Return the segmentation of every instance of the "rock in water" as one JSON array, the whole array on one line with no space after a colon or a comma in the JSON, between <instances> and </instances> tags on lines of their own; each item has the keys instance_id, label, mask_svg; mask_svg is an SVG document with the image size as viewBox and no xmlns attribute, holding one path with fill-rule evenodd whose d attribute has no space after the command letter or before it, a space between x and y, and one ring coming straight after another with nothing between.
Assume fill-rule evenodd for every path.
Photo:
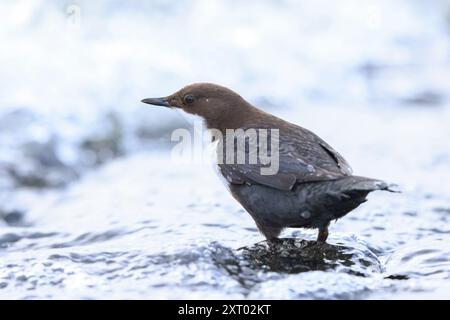
<instances>
[{"instance_id":1,"label":"rock in water","mask_svg":"<svg viewBox=\"0 0 450 320\"><path fill-rule=\"evenodd\" d=\"M245 247L240 249L245 260L255 269L263 269L267 271L293 274L311 271L320 271L333 270L361 276L367 276L374 272L381 272L381 264L375 254L365 247L352 247L291 238L260 242L250 247Z\"/></svg>"}]
</instances>

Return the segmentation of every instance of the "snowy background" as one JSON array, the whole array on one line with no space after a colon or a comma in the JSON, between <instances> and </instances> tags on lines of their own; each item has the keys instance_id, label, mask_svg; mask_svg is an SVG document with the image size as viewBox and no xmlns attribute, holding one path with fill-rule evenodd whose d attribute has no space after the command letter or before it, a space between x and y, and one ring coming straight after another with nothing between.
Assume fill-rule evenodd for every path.
<instances>
[{"instance_id":1,"label":"snowy background","mask_svg":"<svg viewBox=\"0 0 450 320\"><path fill-rule=\"evenodd\" d=\"M448 297L450 273L449 251L450 175L450 1L351 0L282 1L56 1L35 1L0 2L0 230L0 298L105 298L214 297L293 298ZM289 276L274 272L277 276L254 274L254 287L242 287L239 281L222 273L222 267L201 250L233 249L263 240L246 214L224 191L209 165L176 166L170 162L170 133L174 128L189 127L192 119L172 110L153 108L140 103L141 98L167 95L192 82L212 82L232 88L257 106L316 132L350 160L356 174L380 178L401 184L403 195L374 195L367 204L331 227L332 241L352 247L361 241L379 257L379 272L362 277L318 270ZM283 235L313 238L313 233L288 231ZM385 280L393 273L405 275L413 281ZM119 266L112 271L107 268L108 261ZM333 280L343 284L331 291ZM118 280L110 283L108 271ZM168 264L173 273L163 274ZM319 283L316 288L304 284Z\"/></svg>"}]
</instances>

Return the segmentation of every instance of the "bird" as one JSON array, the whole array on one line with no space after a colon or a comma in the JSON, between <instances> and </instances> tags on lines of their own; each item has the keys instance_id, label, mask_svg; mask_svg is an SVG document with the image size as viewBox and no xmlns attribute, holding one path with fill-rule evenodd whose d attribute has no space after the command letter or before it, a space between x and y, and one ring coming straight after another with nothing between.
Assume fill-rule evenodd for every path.
<instances>
[{"instance_id":1,"label":"bird","mask_svg":"<svg viewBox=\"0 0 450 320\"><path fill-rule=\"evenodd\" d=\"M278 167L275 173L263 174L262 169L266 164L259 160L255 163L236 163L232 161L222 161L226 155L226 142L217 143L218 168L231 194L251 216L261 234L268 240L276 240L285 228L301 228L318 229L317 242L326 242L329 233L328 228L331 221L341 218L367 200L367 196L371 191L381 190L393 192L392 186L381 180L354 175L350 166L343 156L317 135L307 129L279 118L254 106L231 89L213 83L193 83L166 97L142 99L143 103L181 110L202 117L207 128L221 133L225 142L228 130L267 130L269 138L274 137L278 143ZM246 158L250 156L249 138L243 147ZM237 151L235 142L232 151ZM277 146L267 154L276 150Z\"/></svg>"}]
</instances>

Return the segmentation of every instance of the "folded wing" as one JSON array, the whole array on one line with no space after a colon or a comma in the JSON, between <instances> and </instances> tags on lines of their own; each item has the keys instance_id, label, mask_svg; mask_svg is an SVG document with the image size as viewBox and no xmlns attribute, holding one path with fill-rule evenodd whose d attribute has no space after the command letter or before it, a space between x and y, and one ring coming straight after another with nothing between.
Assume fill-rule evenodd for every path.
<instances>
[{"instance_id":1,"label":"folded wing","mask_svg":"<svg viewBox=\"0 0 450 320\"><path fill-rule=\"evenodd\" d=\"M279 151L278 170L275 174L269 175L262 174L261 169L274 164L266 165L262 164L259 158L256 164L249 164L247 160L252 148L247 144L252 143L247 140L245 146L246 164L227 163L219 164L220 171L229 182L235 184L260 184L282 190L291 190L295 184L306 182L333 180L353 174L351 168L345 159L329 145L319 137L310 131L300 127L293 125L279 132ZM237 151L237 142L234 146L234 151ZM275 154L269 151L269 157ZM270 142L271 137L269 132L268 137ZM223 148L223 155L227 153ZM224 155L222 162L226 162ZM260 151L258 147L258 155ZM272 158L272 162L276 159Z\"/></svg>"}]
</instances>

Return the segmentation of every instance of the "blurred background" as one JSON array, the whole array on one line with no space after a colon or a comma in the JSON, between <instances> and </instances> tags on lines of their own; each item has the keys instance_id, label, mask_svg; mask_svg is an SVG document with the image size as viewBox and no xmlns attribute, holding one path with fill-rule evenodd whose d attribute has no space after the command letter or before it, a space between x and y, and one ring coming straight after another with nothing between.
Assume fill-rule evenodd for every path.
<instances>
[{"instance_id":1,"label":"blurred background","mask_svg":"<svg viewBox=\"0 0 450 320\"><path fill-rule=\"evenodd\" d=\"M266 298L356 298L370 296L410 296L414 291L428 297L448 296L450 272L448 242L449 238L450 188L446 185L450 178L450 1L327 0L305 1L274 0L260 1L46 1L1 1L0 56L0 252L0 296L18 298L70 297L75 298L241 297ZM326 287L335 280L342 284L337 293L317 287L317 291L301 292L305 284L330 276L329 272L301 274L289 279L281 273L264 286L269 279L256 274L250 287L208 258L206 252L238 247L262 240L249 217L225 192L209 165L178 166L170 162L170 133L177 127L191 128L192 119L172 110L153 108L140 103L141 98L167 95L192 82L212 82L229 87L259 107L318 133L348 159L356 173L398 183L405 192L399 196L375 195L367 205L336 224L336 240L351 246L362 241L378 256L379 270L357 281L346 273L319 283ZM402 282L400 286L379 280L394 274L416 275L425 282ZM313 231L292 234L313 239ZM433 257L420 255L426 245ZM438 280L430 285L429 273Z\"/></svg>"}]
</instances>

